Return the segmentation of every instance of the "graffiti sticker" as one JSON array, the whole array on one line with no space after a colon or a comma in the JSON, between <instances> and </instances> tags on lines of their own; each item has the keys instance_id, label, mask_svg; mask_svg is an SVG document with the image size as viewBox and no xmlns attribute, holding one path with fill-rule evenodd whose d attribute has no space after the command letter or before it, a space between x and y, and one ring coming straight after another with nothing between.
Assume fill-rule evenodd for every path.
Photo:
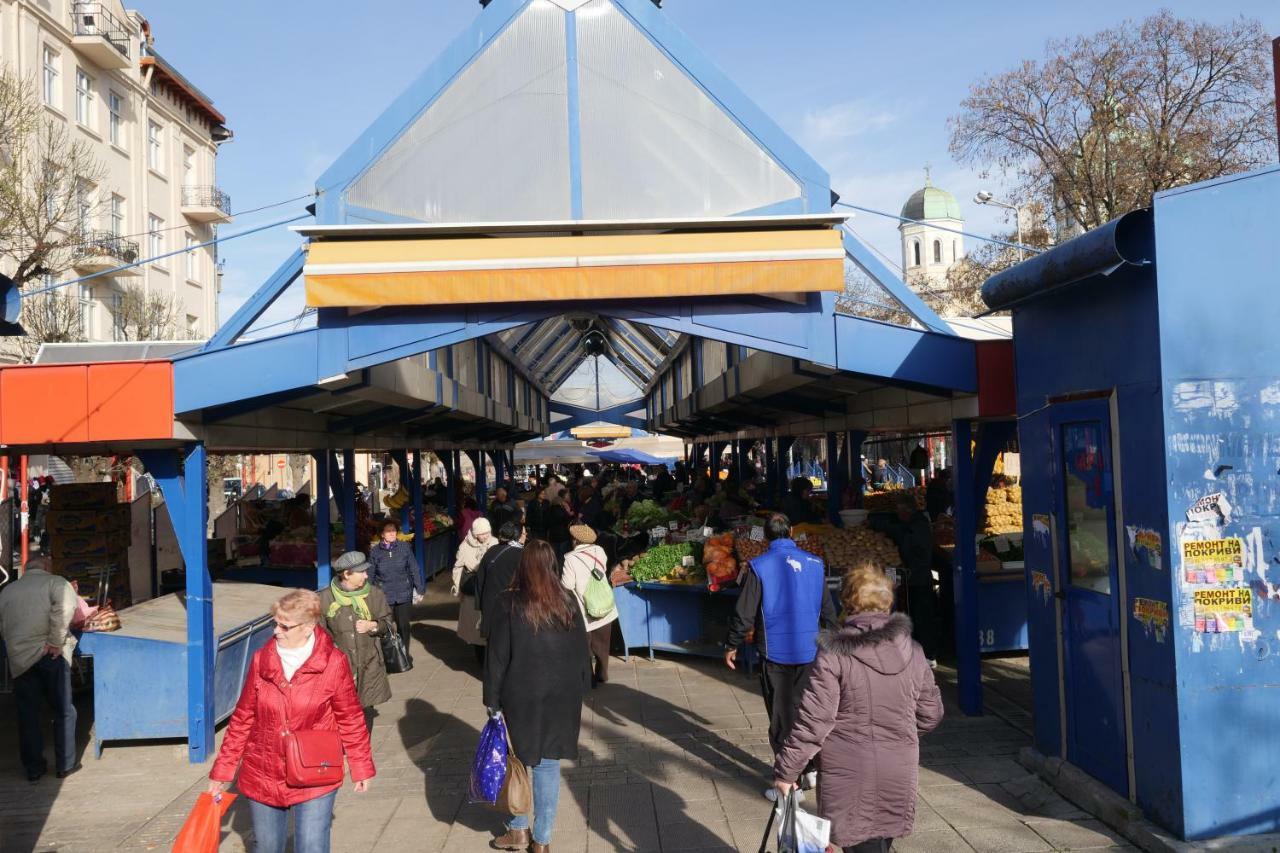
<instances>
[{"instance_id":1,"label":"graffiti sticker","mask_svg":"<svg viewBox=\"0 0 1280 853\"><path fill-rule=\"evenodd\" d=\"M1130 549L1140 558L1145 556L1149 565L1154 568L1162 568L1163 548L1163 541L1161 533L1157 530L1130 525L1126 527Z\"/></svg>"},{"instance_id":2,"label":"graffiti sticker","mask_svg":"<svg viewBox=\"0 0 1280 853\"><path fill-rule=\"evenodd\" d=\"M1031 571L1031 583L1034 593L1039 595L1043 603L1047 604L1053 593L1051 582L1046 574L1040 571Z\"/></svg>"},{"instance_id":3,"label":"graffiti sticker","mask_svg":"<svg viewBox=\"0 0 1280 853\"><path fill-rule=\"evenodd\" d=\"M1165 642L1170 622L1170 614L1168 604L1163 601L1145 598L1134 598L1133 617L1142 625L1147 636L1153 636L1156 641L1161 643Z\"/></svg>"}]
</instances>

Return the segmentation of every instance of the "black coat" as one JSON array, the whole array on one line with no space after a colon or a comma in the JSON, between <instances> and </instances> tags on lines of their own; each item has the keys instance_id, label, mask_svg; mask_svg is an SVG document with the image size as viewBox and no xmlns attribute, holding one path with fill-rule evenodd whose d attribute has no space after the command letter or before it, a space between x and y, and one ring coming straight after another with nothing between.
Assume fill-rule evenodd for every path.
<instances>
[{"instance_id":1,"label":"black coat","mask_svg":"<svg viewBox=\"0 0 1280 853\"><path fill-rule=\"evenodd\" d=\"M497 536L506 522L519 521L521 517L521 511L514 500L509 499L505 504L494 501L490 507L487 516L490 522L493 534Z\"/></svg>"},{"instance_id":2,"label":"black coat","mask_svg":"<svg viewBox=\"0 0 1280 853\"><path fill-rule=\"evenodd\" d=\"M536 632L519 612L513 612L509 593L504 595L495 610L496 617L490 626L484 677L483 699L486 707L500 709L503 713L515 752L526 765L536 765L543 759L577 759L583 697L589 689L591 672L584 621L580 607L567 590L562 593L575 621L569 630L545 628Z\"/></svg>"},{"instance_id":3,"label":"black coat","mask_svg":"<svg viewBox=\"0 0 1280 853\"><path fill-rule=\"evenodd\" d=\"M484 554L477 568L476 581L476 602L481 614L481 635L488 638L490 624L497 618L496 609L503 593L510 587L519 565L523 550L521 546L511 543L499 543Z\"/></svg>"},{"instance_id":4,"label":"black coat","mask_svg":"<svg viewBox=\"0 0 1280 853\"><path fill-rule=\"evenodd\" d=\"M931 572L934 539L931 525L924 513L916 511L909 521L904 522L895 517L885 522L872 526L882 529L897 545L904 568L907 572L907 584L914 586L931 586L933 582Z\"/></svg>"},{"instance_id":5,"label":"black coat","mask_svg":"<svg viewBox=\"0 0 1280 853\"><path fill-rule=\"evenodd\" d=\"M405 541L397 541L389 551L380 542L371 549L369 556L370 568L369 579L383 591L389 604L393 606L411 602L413 592L425 593L425 584L421 576L412 545Z\"/></svg>"},{"instance_id":6,"label":"black coat","mask_svg":"<svg viewBox=\"0 0 1280 853\"><path fill-rule=\"evenodd\" d=\"M571 521L570 516L563 503L550 505L546 511L545 518L547 540L554 546L569 541L570 537L568 530Z\"/></svg>"}]
</instances>

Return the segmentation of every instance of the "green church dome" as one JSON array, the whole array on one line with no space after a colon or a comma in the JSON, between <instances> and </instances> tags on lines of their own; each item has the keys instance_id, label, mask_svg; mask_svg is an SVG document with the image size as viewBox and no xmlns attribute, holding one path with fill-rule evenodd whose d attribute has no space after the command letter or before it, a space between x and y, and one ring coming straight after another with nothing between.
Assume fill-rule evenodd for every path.
<instances>
[{"instance_id":1,"label":"green church dome","mask_svg":"<svg viewBox=\"0 0 1280 853\"><path fill-rule=\"evenodd\" d=\"M948 219L963 220L958 201L951 193L927 183L925 187L913 193L902 208L901 217L913 220Z\"/></svg>"}]
</instances>

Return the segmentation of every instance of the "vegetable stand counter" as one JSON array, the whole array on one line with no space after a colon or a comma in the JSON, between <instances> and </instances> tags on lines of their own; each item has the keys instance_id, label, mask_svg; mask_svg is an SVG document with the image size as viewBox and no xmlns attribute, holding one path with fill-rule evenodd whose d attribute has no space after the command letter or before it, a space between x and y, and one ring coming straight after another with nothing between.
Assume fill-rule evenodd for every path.
<instances>
[{"instance_id":1,"label":"vegetable stand counter","mask_svg":"<svg viewBox=\"0 0 1280 853\"><path fill-rule=\"evenodd\" d=\"M729 623L740 591L736 586L711 592L705 584L686 584L634 581L614 589L624 647L624 659L633 648L647 648L651 659L656 650L719 658L724 652L723 643L728 633Z\"/></svg>"}]
</instances>

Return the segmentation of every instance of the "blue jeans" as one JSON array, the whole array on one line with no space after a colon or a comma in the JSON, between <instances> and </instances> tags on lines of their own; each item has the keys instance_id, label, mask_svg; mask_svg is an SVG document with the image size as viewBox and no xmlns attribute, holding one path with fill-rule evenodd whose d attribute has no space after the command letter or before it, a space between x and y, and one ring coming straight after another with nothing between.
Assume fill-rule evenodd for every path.
<instances>
[{"instance_id":1,"label":"blue jeans","mask_svg":"<svg viewBox=\"0 0 1280 853\"><path fill-rule=\"evenodd\" d=\"M250 806L255 843L253 848L256 853L284 853L288 832L289 814L294 815L294 853L330 853L330 831L337 790L329 794L299 803L291 807L279 808L250 800Z\"/></svg>"},{"instance_id":2,"label":"blue jeans","mask_svg":"<svg viewBox=\"0 0 1280 853\"><path fill-rule=\"evenodd\" d=\"M558 807L560 788L560 759L542 759L540 763L531 767L534 818L533 841L545 845L550 844ZM513 830L528 829L530 825L528 816L513 816L507 827Z\"/></svg>"},{"instance_id":3,"label":"blue jeans","mask_svg":"<svg viewBox=\"0 0 1280 853\"><path fill-rule=\"evenodd\" d=\"M20 753L23 766L29 778L42 775L47 769L42 728L42 709L46 704L54 713L53 733L57 771L66 772L76 764L76 742L75 737L77 713L72 701L70 667L65 658L60 655L52 658L45 656L21 675L14 679L14 691L18 718Z\"/></svg>"}]
</instances>

